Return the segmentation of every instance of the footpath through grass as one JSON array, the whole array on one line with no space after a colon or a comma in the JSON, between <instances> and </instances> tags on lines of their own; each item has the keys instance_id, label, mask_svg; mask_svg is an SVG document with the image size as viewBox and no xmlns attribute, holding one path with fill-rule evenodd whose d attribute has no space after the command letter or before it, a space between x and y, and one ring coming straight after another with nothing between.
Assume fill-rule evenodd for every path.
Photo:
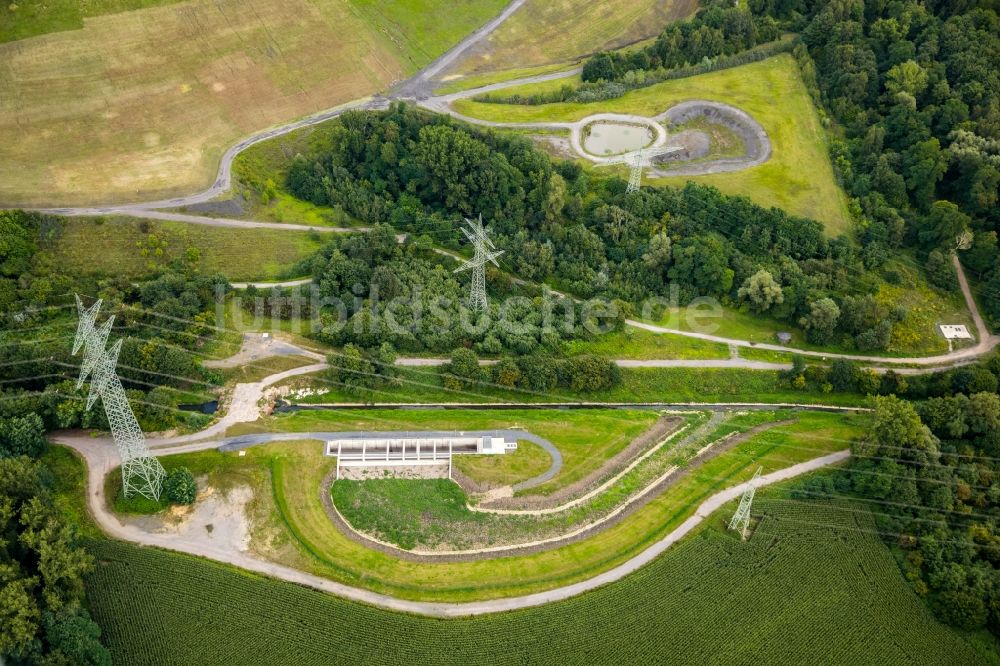
<instances>
[{"instance_id":1,"label":"footpath through grass","mask_svg":"<svg viewBox=\"0 0 1000 666\"><path fill-rule=\"evenodd\" d=\"M746 544L724 529L725 511L714 514L710 525L626 579L575 598L533 609L465 619L438 620L388 612L294 585L234 570L220 563L109 541L93 541L89 547L98 559L98 569L88 578L89 604L116 662L133 665L212 664L319 664L340 663L394 664L636 664L641 663L704 664L708 654L714 664L774 664L833 663L870 664L996 664L988 644L939 624L907 585L888 550L873 533L873 519L862 507L836 502L799 503L761 497L755 505L763 521Z\"/></svg>"}]
</instances>

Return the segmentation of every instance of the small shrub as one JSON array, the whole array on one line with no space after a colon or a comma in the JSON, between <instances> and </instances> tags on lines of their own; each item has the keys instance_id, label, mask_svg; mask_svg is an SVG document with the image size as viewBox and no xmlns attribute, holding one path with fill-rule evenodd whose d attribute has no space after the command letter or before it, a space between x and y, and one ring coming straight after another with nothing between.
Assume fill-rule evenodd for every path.
<instances>
[{"instance_id":1,"label":"small shrub","mask_svg":"<svg viewBox=\"0 0 1000 666\"><path fill-rule=\"evenodd\" d=\"M172 503L179 504L193 504L197 495L197 485L193 475L189 469L185 467L181 467L171 471L167 476L164 482L163 487L164 494Z\"/></svg>"}]
</instances>

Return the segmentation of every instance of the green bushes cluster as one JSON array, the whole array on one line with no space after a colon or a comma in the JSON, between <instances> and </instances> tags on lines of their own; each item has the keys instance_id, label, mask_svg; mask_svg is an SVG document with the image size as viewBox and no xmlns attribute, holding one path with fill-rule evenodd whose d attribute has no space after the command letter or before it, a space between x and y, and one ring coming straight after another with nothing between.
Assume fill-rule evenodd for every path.
<instances>
[{"instance_id":1,"label":"green bushes cluster","mask_svg":"<svg viewBox=\"0 0 1000 666\"><path fill-rule=\"evenodd\" d=\"M442 385L451 390L473 390L478 386L489 384L510 389L515 388L533 392L546 392L561 388L577 393L601 391L617 387L621 382L621 371L613 361L592 355L583 355L564 359L539 355L528 355L515 358L505 357L492 364L482 365L476 353L469 349L458 349L453 352L450 362L441 367Z\"/></svg>"}]
</instances>

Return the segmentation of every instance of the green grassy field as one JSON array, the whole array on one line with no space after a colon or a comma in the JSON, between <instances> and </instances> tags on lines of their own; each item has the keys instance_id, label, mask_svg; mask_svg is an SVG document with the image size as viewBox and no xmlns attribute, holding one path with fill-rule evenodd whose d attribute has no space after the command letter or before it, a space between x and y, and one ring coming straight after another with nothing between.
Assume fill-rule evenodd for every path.
<instances>
[{"instance_id":1,"label":"green grassy field","mask_svg":"<svg viewBox=\"0 0 1000 666\"><path fill-rule=\"evenodd\" d=\"M533 477L547 470L551 463L551 457L542 447L530 441L520 440L516 450L507 452L503 455L483 456L457 456L453 458L453 466L474 482L491 486L510 485Z\"/></svg>"},{"instance_id":2,"label":"green grassy field","mask_svg":"<svg viewBox=\"0 0 1000 666\"><path fill-rule=\"evenodd\" d=\"M667 23L690 16L697 8L697 0L603 0L597 3L580 0L528 0L478 48L461 61L444 81L451 82L455 77L472 75L481 78L484 73L501 72L504 80L524 75L520 70L557 63L576 61L597 51L616 48L657 35Z\"/></svg>"},{"instance_id":3,"label":"green grassy field","mask_svg":"<svg viewBox=\"0 0 1000 666\"><path fill-rule=\"evenodd\" d=\"M901 664L979 664L998 663L986 640L959 633L936 622L902 577L888 549L873 535L873 517L862 508L842 503L792 503L763 492L755 507L764 520L746 544L724 530L725 511L715 514L707 526L641 570L623 580L569 600L527 610L466 619L438 620L388 612L192 557L103 540L88 545L98 560L97 570L88 578L89 603L117 663L164 666L178 664L317 664L344 663L389 664L689 664L802 663Z\"/></svg>"},{"instance_id":4,"label":"green grassy field","mask_svg":"<svg viewBox=\"0 0 1000 666\"><path fill-rule=\"evenodd\" d=\"M544 552L489 561L426 564L401 560L355 543L333 526L318 496L322 481L334 470L335 460L324 456L319 442L280 443L251 447L244 457L212 450L168 459L169 466L184 464L196 472L210 469L209 483L214 486L213 474L239 475L254 489L254 503L251 510L252 550L260 556L325 577L406 598L455 601L509 596L539 591L586 578L623 562L683 522L706 496L749 478L760 464L765 473L847 447L852 438L864 431L864 417L810 412L797 415L795 423L758 434L698 468L622 522L584 540ZM435 421L419 412L396 413L394 419L407 419L415 428L454 426L455 412L447 411ZM465 420L467 427L479 427L483 420ZM296 430L296 424L282 418L286 430ZM353 419L337 424L345 427L361 422ZM398 422L377 426L399 428ZM541 432L543 426L535 423L531 428ZM600 462L612 453L605 451Z\"/></svg>"},{"instance_id":5,"label":"green grassy field","mask_svg":"<svg viewBox=\"0 0 1000 666\"><path fill-rule=\"evenodd\" d=\"M725 359L730 357L729 346L697 339L674 335L662 335L641 329L626 327L623 331L604 334L592 340L580 340L568 341L565 345L566 354L571 356L581 354L596 354L607 358L624 359Z\"/></svg>"},{"instance_id":6,"label":"green grassy field","mask_svg":"<svg viewBox=\"0 0 1000 666\"><path fill-rule=\"evenodd\" d=\"M618 112L654 116L683 101L701 99L728 103L744 110L760 122L772 140L774 154L766 164L742 171L693 177L682 176L649 180L650 183L679 184L691 180L712 185L729 194L745 195L765 206L774 206L822 221L831 235L847 231L850 223L846 196L837 183L827 153L824 132L792 56L784 54L762 61L693 77L669 81L630 92L618 99L586 104L562 103L533 106L486 104L469 100L458 100L454 106L457 111L473 117L506 122L572 121L600 112ZM532 86L530 91L557 89L566 83L563 79ZM520 93L520 88L511 88L504 93Z\"/></svg>"},{"instance_id":7,"label":"green grassy field","mask_svg":"<svg viewBox=\"0 0 1000 666\"><path fill-rule=\"evenodd\" d=\"M0 7L0 41L35 35L0 45L0 204L25 206L102 204L174 196L200 190L213 182L222 153L240 138L258 130L374 94L409 76L498 12L505 0L472 0L458 4L441 0L396 0L376 3L369 0L122 0L52 1L20 0Z\"/></svg>"},{"instance_id":8,"label":"green grassy field","mask_svg":"<svg viewBox=\"0 0 1000 666\"><path fill-rule=\"evenodd\" d=\"M220 273L231 280L265 280L278 278L297 261L310 255L322 245L323 239L310 232L269 229L250 229L215 227L178 222L113 217L109 218L65 218L60 234L47 249L65 270L86 274L117 275L128 278L139 278L162 270L175 261L193 267L203 274Z\"/></svg>"}]
</instances>

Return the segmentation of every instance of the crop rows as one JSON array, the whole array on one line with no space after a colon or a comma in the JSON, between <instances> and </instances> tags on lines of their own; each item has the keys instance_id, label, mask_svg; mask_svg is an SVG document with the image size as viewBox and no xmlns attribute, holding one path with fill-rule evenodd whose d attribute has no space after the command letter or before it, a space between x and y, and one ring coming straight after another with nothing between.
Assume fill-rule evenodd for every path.
<instances>
[{"instance_id":1,"label":"crop rows","mask_svg":"<svg viewBox=\"0 0 1000 666\"><path fill-rule=\"evenodd\" d=\"M828 663L883 664L980 663L981 657L959 636L936 622L901 577L888 550L871 533L871 517L852 505L761 500L757 508L763 519L749 543L711 527L679 545L648 567L618 583L567 601L503 615L459 620L435 620L391 613L185 556L104 541L91 545L100 562L90 581L90 602L119 664L299 664L364 663L368 664L645 663Z\"/></svg>"}]
</instances>

